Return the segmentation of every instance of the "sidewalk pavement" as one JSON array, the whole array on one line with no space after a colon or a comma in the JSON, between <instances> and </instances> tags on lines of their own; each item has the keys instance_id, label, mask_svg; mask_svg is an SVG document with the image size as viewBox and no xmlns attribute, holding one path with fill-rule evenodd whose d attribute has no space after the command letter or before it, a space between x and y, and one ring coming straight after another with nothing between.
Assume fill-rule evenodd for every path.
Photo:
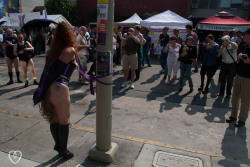
<instances>
[{"instance_id":1,"label":"sidewalk pavement","mask_svg":"<svg viewBox=\"0 0 250 167\"><path fill-rule=\"evenodd\" d=\"M196 91L191 94L187 94L189 86L185 86L183 92L177 93L178 86L166 85L162 79L163 76L158 73L160 69L156 61L152 68L146 68L142 71L140 80L135 83L135 90L130 90L129 88L121 89L122 75L119 76L120 66L116 67L116 72L114 79L112 109L112 141L118 144L119 148L114 162L110 164L95 161L88 159L88 152L95 143L96 138L95 129L96 112L95 101L95 96L90 95L89 91L89 87L77 84L77 72L75 72L71 83L70 90L72 105L71 126L68 144L69 148L75 155L73 159L66 161L61 160L53 149L54 143L49 130L49 125L41 116L39 112L38 106L32 107L32 96L35 86L32 85L24 89L22 84L17 84L5 86L7 81L5 64L0 61L0 123L1 127L0 132L0 166L32 167L55 166L69 167L82 166L86 167L105 166L134 167L163 166L186 167L190 166L219 167L245 167L250 166L250 162L248 150L250 144L248 139L250 123L246 122L246 128L236 128L231 124L226 124L225 120L230 114L230 104L228 99L214 97L218 89L215 78L213 88L208 95L203 95ZM15 166L10 160L8 155L11 150L18 150L22 152L22 158ZM38 57L35 61L38 75L41 73L42 65L42 60ZM199 74L192 74L194 85L198 87L199 81Z\"/></svg>"}]
</instances>

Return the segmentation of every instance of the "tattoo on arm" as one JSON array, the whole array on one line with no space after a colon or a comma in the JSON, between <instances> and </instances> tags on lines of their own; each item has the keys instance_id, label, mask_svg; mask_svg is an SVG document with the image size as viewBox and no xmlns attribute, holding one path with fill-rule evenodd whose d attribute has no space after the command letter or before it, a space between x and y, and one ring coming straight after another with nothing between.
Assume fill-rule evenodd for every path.
<instances>
[{"instance_id":1,"label":"tattoo on arm","mask_svg":"<svg viewBox=\"0 0 250 167\"><path fill-rule=\"evenodd\" d=\"M55 87L56 91L59 91L60 90L60 86L56 85Z\"/></svg>"}]
</instances>

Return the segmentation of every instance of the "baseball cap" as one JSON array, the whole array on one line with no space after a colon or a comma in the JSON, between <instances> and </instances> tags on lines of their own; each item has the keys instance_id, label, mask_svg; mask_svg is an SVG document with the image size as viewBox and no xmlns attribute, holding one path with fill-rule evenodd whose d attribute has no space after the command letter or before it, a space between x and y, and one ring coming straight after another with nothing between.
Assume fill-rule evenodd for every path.
<instances>
[{"instance_id":1,"label":"baseball cap","mask_svg":"<svg viewBox=\"0 0 250 167\"><path fill-rule=\"evenodd\" d=\"M185 39L187 40L185 41L190 40L194 41L194 38L191 36L189 36Z\"/></svg>"}]
</instances>

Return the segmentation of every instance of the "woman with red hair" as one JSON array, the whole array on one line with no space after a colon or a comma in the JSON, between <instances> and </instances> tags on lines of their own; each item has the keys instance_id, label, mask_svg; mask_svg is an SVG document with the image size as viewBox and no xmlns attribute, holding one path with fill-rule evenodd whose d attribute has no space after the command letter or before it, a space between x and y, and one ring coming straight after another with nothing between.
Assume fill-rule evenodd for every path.
<instances>
[{"instance_id":1,"label":"woman with red hair","mask_svg":"<svg viewBox=\"0 0 250 167\"><path fill-rule=\"evenodd\" d=\"M50 124L50 130L55 142L54 150L58 151L59 155L65 159L70 159L75 155L67 149L67 144L69 132L69 125L70 121L71 107L69 91L68 85L70 77L74 70L77 65L75 59L77 50L76 47L75 36L73 32L72 27L68 23L64 22L59 23L55 31L55 35L52 41L51 48L47 56L47 61L40 81L38 90L34 94L34 104L41 103L40 107L40 111L44 118L47 119Z\"/></svg>"}]
</instances>

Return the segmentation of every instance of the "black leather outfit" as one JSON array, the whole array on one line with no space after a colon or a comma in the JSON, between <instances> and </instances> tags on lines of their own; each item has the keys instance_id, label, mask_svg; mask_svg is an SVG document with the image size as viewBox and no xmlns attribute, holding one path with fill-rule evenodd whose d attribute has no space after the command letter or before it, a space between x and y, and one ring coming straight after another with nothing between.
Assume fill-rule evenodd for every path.
<instances>
[{"instance_id":1,"label":"black leather outfit","mask_svg":"<svg viewBox=\"0 0 250 167\"><path fill-rule=\"evenodd\" d=\"M62 83L68 86L69 81L71 76L73 72L76 67L75 63L74 65L74 60L71 61L67 64L58 59L56 59L56 61L50 66L45 65L39 84L38 89L34 92L33 97L34 105L38 103L43 99L44 99L47 89L49 88L52 83L56 81L57 82ZM39 94L40 91L40 96L36 94Z\"/></svg>"}]
</instances>

